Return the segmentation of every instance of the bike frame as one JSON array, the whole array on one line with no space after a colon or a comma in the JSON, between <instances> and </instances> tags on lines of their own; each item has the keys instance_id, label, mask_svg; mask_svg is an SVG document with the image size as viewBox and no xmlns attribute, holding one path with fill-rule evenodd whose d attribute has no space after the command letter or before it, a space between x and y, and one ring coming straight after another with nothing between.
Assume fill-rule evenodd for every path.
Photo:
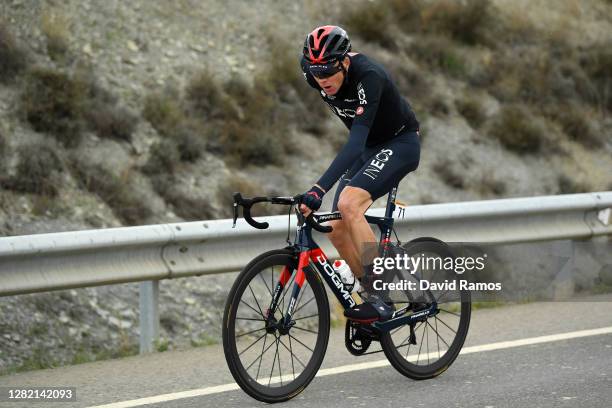
<instances>
[{"instance_id":1,"label":"bike frame","mask_svg":"<svg viewBox=\"0 0 612 408\"><path fill-rule=\"evenodd\" d=\"M296 234L297 238L293 247L296 251L298 256L298 262L296 275L291 297L284 318L283 326L289 328L292 324L291 318L300 292L306 278L306 273L313 273L312 269L316 270L327 284L345 310L354 307L356 303L351 294L345 287L328 258L312 237L312 227L304 222L304 217L298 210L298 228ZM395 205L397 186L395 185L388 195L385 214L383 217L364 215L368 223L377 225L380 230L380 239L379 243L382 247L384 257L393 230ZM429 308L418 311L409 316L405 316L409 309L408 306L396 311L391 319L384 322L376 322L371 325L382 330L389 330L405 324L413 324L418 321L423 321L439 312L435 301ZM274 314L269 311L275 311L284 288L294 272L285 266L280 275L268 311L268 318ZM336 211L330 213L316 214L315 219L319 222L323 222L342 219L340 212Z\"/></svg>"}]
</instances>

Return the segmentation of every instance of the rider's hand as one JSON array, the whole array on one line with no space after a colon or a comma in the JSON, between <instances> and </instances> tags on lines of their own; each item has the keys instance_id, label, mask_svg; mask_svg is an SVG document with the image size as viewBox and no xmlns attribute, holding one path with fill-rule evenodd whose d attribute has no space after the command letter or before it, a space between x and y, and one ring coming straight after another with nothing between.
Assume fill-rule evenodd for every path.
<instances>
[{"instance_id":1,"label":"rider's hand","mask_svg":"<svg viewBox=\"0 0 612 408\"><path fill-rule=\"evenodd\" d=\"M302 202L301 211L303 212L307 209L303 207L305 206L312 211L318 210L321 206L324 193L322 189L317 186L313 186L311 189L302 195Z\"/></svg>"}]
</instances>

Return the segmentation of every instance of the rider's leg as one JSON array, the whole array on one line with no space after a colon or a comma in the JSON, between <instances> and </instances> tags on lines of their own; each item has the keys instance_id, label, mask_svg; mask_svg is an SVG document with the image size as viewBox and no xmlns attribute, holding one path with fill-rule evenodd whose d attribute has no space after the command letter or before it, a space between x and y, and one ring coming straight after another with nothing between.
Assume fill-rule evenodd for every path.
<instances>
[{"instance_id":1,"label":"rider's leg","mask_svg":"<svg viewBox=\"0 0 612 408\"><path fill-rule=\"evenodd\" d=\"M364 243L376 243L376 238L372 229L366 220L364 215L366 211L372 204L372 200L369 192L363 189L356 187L347 186L343 190L340 195L338 203L338 208L342 215L342 220L344 223L344 236L343 240L347 240L351 242L354 250L351 254L351 262L349 265L354 274L360 279L363 275L363 270L362 265L366 265L372 263L375 253L363 254Z\"/></svg>"},{"instance_id":2,"label":"rider's leg","mask_svg":"<svg viewBox=\"0 0 612 408\"><path fill-rule=\"evenodd\" d=\"M357 275L356 271L361 271L361 258L357 247L351 237L347 226L344 220L331 221L330 224L333 228L332 232L327 235L333 245L337 250L340 256L340 258L346 261L351 269L358 277L362 275Z\"/></svg>"}]
</instances>

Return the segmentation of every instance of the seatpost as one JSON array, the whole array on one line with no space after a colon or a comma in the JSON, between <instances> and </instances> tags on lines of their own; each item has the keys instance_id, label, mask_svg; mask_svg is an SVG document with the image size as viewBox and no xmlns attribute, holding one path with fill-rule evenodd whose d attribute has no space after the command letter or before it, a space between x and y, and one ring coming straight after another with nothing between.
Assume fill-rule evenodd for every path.
<instances>
[{"instance_id":1,"label":"seatpost","mask_svg":"<svg viewBox=\"0 0 612 408\"><path fill-rule=\"evenodd\" d=\"M390 218L392 217L396 207L395 204L395 200L397 192L398 186L399 185L395 185L391 190L389 193L386 207L385 216L385 217Z\"/></svg>"}]
</instances>

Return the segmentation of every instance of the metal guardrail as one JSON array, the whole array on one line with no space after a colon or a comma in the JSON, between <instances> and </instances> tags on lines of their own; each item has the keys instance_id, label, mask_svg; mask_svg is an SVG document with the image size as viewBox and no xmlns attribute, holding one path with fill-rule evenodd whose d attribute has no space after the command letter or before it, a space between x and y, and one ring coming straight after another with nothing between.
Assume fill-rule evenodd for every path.
<instances>
[{"instance_id":1,"label":"metal guardrail","mask_svg":"<svg viewBox=\"0 0 612 408\"><path fill-rule=\"evenodd\" d=\"M32 235L0 238L0 296L5 296L64 289L132 282L143 282L141 289L141 320L141 341L144 332L156 333L157 282L162 279L175 278L240 270L252 258L265 250L279 247L284 241L287 231L287 216L266 217L270 225L268 230L255 230L241 219L233 230L230 220L220 220ZM396 230L402 241L421 236L433 236L446 241L512 243L564 239L588 239L596 236L612 234L610 215L612 204L612 192L593 193L411 206L406 209L404 218L397 219ZM319 241L330 256L337 256L335 249L322 236ZM369 213L384 216L384 209L372 209ZM142 326L145 320L149 321L149 326Z\"/></svg>"}]
</instances>

